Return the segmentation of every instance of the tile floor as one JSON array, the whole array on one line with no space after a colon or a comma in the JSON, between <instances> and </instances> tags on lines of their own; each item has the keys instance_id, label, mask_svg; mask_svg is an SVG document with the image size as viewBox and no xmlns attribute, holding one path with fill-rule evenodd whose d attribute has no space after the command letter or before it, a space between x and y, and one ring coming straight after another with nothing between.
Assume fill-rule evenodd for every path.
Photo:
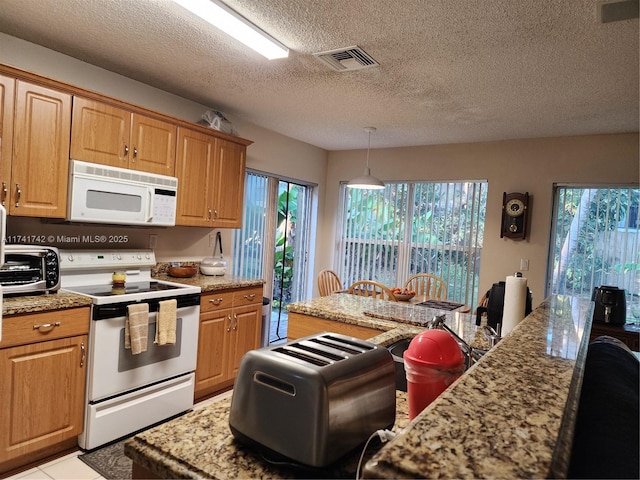
<instances>
[{"instance_id":1,"label":"tile floor","mask_svg":"<svg viewBox=\"0 0 640 480\"><path fill-rule=\"evenodd\" d=\"M95 480L104 478L97 472L92 469L76 457L83 452L79 451L72 453L18 474L8 478L12 480L20 479L25 480ZM281 315L279 327L276 311L271 313L270 344L272 345L286 342L287 322L287 312L283 311ZM195 410L223 398L232 392L226 392L218 396L199 403L193 407Z\"/></svg>"},{"instance_id":2,"label":"tile floor","mask_svg":"<svg viewBox=\"0 0 640 480\"><path fill-rule=\"evenodd\" d=\"M105 479L100 474L92 469L82 461L77 458L82 452L79 450L65 456L7 478L13 480L19 479L24 480L92 480ZM193 409L198 409L222 399L227 398L233 393L229 391L206 400L195 405Z\"/></svg>"}]
</instances>

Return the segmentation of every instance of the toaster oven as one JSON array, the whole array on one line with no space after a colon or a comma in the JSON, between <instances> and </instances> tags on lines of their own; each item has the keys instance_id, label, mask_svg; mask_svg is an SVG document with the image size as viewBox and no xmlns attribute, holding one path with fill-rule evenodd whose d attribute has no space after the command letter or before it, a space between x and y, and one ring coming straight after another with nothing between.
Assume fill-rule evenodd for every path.
<instances>
[{"instance_id":1,"label":"toaster oven","mask_svg":"<svg viewBox=\"0 0 640 480\"><path fill-rule=\"evenodd\" d=\"M56 291L60 288L59 252L57 248L49 246L33 245L18 245L6 244L5 249L5 260L4 265L0 267L0 283L4 295L49 293Z\"/></svg>"}]
</instances>

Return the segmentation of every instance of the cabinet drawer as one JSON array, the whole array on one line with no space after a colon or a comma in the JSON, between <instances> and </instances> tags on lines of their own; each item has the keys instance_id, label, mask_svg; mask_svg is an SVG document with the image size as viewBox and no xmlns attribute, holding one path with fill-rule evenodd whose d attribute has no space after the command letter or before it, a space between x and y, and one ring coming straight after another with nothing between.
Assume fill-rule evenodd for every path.
<instances>
[{"instance_id":1,"label":"cabinet drawer","mask_svg":"<svg viewBox=\"0 0 640 480\"><path fill-rule=\"evenodd\" d=\"M2 341L0 341L0 348L68 337L87 334L89 329L90 307L85 307L22 315L4 317L2 323Z\"/></svg>"},{"instance_id":2,"label":"cabinet drawer","mask_svg":"<svg viewBox=\"0 0 640 480\"><path fill-rule=\"evenodd\" d=\"M200 311L201 315L203 313L215 311L222 309L229 308L232 306L233 294L231 291L220 291L201 296Z\"/></svg>"},{"instance_id":3,"label":"cabinet drawer","mask_svg":"<svg viewBox=\"0 0 640 480\"><path fill-rule=\"evenodd\" d=\"M235 290L233 293L233 307L260 303L258 304L262 304L263 293L263 289L260 285L260 287L254 287Z\"/></svg>"}]
</instances>

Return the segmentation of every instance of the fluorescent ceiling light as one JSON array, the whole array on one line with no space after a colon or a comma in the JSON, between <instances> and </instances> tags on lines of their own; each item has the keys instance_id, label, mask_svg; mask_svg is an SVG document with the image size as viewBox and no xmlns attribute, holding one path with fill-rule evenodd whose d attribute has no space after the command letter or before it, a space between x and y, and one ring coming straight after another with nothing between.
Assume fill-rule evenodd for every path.
<instances>
[{"instance_id":1,"label":"fluorescent ceiling light","mask_svg":"<svg viewBox=\"0 0 640 480\"><path fill-rule=\"evenodd\" d=\"M208 22L262 55L268 59L287 58L289 49L218 0L172 0L177 4Z\"/></svg>"}]
</instances>

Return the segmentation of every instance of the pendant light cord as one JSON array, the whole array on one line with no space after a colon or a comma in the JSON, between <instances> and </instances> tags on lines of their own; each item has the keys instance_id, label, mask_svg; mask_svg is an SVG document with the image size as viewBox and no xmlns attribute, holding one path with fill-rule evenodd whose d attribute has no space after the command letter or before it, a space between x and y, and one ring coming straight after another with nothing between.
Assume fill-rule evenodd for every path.
<instances>
[{"instance_id":1,"label":"pendant light cord","mask_svg":"<svg viewBox=\"0 0 640 480\"><path fill-rule=\"evenodd\" d=\"M371 130L369 130L368 133L368 144L367 155L366 164L368 170L369 168L369 154L370 150L371 134Z\"/></svg>"}]
</instances>

